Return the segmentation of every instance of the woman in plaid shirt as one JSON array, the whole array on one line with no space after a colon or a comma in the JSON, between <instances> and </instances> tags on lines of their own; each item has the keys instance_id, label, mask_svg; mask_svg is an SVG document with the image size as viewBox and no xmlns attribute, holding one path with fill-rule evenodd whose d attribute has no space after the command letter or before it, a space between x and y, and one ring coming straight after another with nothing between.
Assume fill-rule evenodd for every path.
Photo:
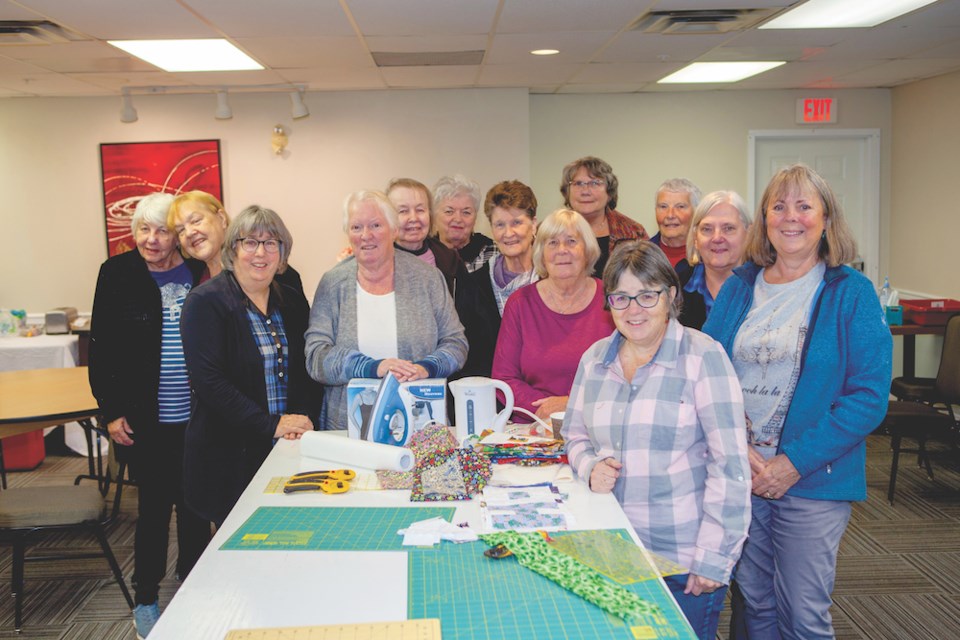
<instances>
[{"instance_id":1,"label":"woman in plaid shirt","mask_svg":"<svg viewBox=\"0 0 960 640\"><path fill-rule=\"evenodd\" d=\"M618 330L595 344L583 356L570 394L563 431L572 468L597 493L613 492L645 546L688 569L690 573L666 578L666 582L698 637L714 638L726 589L745 540L750 518L750 479L742 392L735 371L721 346L707 335L679 324L680 288L678 277L663 252L647 241L632 241L617 246L603 274L606 299Z\"/></svg>"}]
</instances>

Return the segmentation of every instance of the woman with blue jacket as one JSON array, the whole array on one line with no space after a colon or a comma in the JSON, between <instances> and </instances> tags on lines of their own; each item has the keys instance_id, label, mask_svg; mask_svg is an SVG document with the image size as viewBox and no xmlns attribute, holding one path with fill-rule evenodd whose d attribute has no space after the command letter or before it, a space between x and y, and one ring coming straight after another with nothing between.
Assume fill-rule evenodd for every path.
<instances>
[{"instance_id":1,"label":"woman with blue jacket","mask_svg":"<svg viewBox=\"0 0 960 640\"><path fill-rule=\"evenodd\" d=\"M762 197L758 214L747 241L747 263L734 271L721 290L703 330L723 344L734 365L744 391L752 480L752 524L735 577L744 597L748 638L834 638L830 612L838 547L850 517L851 501L866 499L865 438L884 420L891 377L892 339L871 283L861 274L843 265L856 257L856 244L828 184L810 168L799 164L782 169L771 180Z\"/></svg>"}]
</instances>

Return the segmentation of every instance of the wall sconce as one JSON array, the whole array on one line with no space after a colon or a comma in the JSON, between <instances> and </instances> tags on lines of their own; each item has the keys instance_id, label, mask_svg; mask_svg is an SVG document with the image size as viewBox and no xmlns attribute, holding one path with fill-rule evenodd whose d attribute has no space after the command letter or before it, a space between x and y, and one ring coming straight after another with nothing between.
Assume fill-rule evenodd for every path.
<instances>
[{"instance_id":1,"label":"wall sconce","mask_svg":"<svg viewBox=\"0 0 960 640\"><path fill-rule=\"evenodd\" d=\"M120 122L129 123L136 122L138 119L138 114L132 103L132 98L127 89L123 89L121 99Z\"/></svg>"},{"instance_id":2,"label":"wall sconce","mask_svg":"<svg viewBox=\"0 0 960 640\"><path fill-rule=\"evenodd\" d=\"M281 155L285 149L288 143L288 137L282 125L277 124L273 129L271 136L271 143L273 151L276 155Z\"/></svg>"},{"instance_id":3,"label":"wall sconce","mask_svg":"<svg viewBox=\"0 0 960 640\"><path fill-rule=\"evenodd\" d=\"M215 113L215 118L221 120L231 119L233 116L231 107L228 100L228 95L226 90L221 90L216 92L217 106Z\"/></svg>"},{"instance_id":4,"label":"wall sconce","mask_svg":"<svg viewBox=\"0 0 960 640\"><path fill-rule=\"evenodd\" d=\"M303 87L299 86L292 92L290 94L292 106L292 115L293 119L299 119L309 116L309 111L303 100L303 95L302 93Z\"/></svg>"}]
</instances>

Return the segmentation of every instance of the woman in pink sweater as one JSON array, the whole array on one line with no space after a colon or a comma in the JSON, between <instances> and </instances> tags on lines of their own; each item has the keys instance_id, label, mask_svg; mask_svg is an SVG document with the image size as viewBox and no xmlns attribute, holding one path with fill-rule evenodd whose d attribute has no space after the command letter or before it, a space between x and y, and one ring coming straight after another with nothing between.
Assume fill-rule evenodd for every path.
<instances>
[{"instance_id":1,"label":"woman in pink sweater","mask_svg":"<svg viewBox=\"0 0 960 640\"><path fill-rule=\"evenodd\" d=\"M516 291L506 302L494 357L492 376L509 384L515 396L515 406L526 409L547 421L551 413L564 410L579 362L584 352L596 341L612 334L614 325L609 311L605 310L602 283L591 275L601 250L587 221L575 211L560 208L539 225L534 247L533 262L541 280ZM530 420L517 413L514 420L525 422Z\"/></svg>"}]
</instances>

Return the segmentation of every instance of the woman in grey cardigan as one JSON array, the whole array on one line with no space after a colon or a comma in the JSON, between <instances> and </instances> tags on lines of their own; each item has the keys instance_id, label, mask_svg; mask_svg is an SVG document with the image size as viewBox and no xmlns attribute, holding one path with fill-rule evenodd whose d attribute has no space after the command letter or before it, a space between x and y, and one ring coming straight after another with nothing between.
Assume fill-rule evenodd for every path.
<instances>
[{"instance_id":1,"label":"woman in grey cardigan","mask_svg":"<svg viewBox=\"0 0 960 640\"><path fill-rule=\"evenodd\" d=\"M353 378L380 378L390 372L401 382L427 378L445 378L459 370L466 360L467 343L451 297L440 271L415 257L393 249L398 227L397 214L387 197L380 191L359 191L347 197L344 207L344 227L354 254L324 275L315 295L305 336L307 368L311 376L325 386L324 401L320 419L321 429L345 429L347 424L346 385Z\"/></svg>"}]
</instances>

